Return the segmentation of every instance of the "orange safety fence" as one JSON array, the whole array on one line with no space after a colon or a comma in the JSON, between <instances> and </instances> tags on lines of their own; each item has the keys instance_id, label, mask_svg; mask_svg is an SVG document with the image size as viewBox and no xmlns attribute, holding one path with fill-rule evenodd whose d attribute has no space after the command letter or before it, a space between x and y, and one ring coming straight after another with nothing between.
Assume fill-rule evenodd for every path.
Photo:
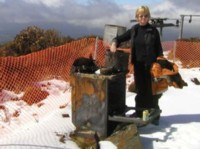
<instances>
[{"instance_id":1,"label":"orange safety fence","mask_svg":"<svg viewBox=\"0 0 200 149\"><path fill-rule=\"evenodd\" d=\"M4 89L11 90L17 92L22 91L28 86L36 82L52 78L53 77L61 77L62 79L69 80L70 69L73 62L76 58L81 57L88 57L92 54L93 55L95 45L95 41L94 37L89 39L84 39L72 42L58 47L54 47L50 48L37 52L23 56L15 57L4 57L0 58L0 89ZM102 41L98 41L98 53L97 62L102 66L102 60L104 57L104 49Z\"/></svg>"},{"instance_id":2,"label":"orange safety fence","mask_svg":"<svg viewBox=\"0 0 200 149\"><path fill-rule=\"evenodd\" d=\"M94 55L95 46L96 40L95 38L85 38L60 46L56 47L52 47L41 51L29 54L24 56L14 57L0 57L0 91L3 89L13 91L17 93L24 90L28 87L33 86L35 82L46 80L53 78L61 78L69 82L70 73L70 69L72 64L76 58L81 57L89 57L90 55ZM174 56L182 62L184 66L200 66L200 42L174 41L166 41L162 43L164 51L168 51ZM98 40L97 51L97 57L96 62L98 66L104 66L104 59L106 48L104 45L102 40Z\"/></svg>"},{"instance_id":3,"label":"orange safety fence","mask_svg":"<svg viewBox=\"0 0 200 149\"><path fill-rule=\"evenodd\" d=\"M86 38L79 40L60 46L56 47L52 47L41 51L29 54L24 56L14 57L0 57L0 89L4 89L13 90L17 92L24 90L25 87L36 81L39 81L51 78L52 77L61 77L66 80L70 79L69 78L70 68L74 60L79 57L88 57L94 54L95 45L96 39L94 38ZM198 66L200 65L199 61L200 57L200 42L178 41L166 41L162 43L164 51L174 52L176 58L183 62L184 66L188 65L193 66ZM103 40L98 40L97 57L96 63L100 66L102 66L104 62L105 51L106 49L103 44Z\"/></svg>"},{"instance_id":4,"label":"orange safety fence","mask_svg":"<svg viewBox=\"0 0 200 149\"><path fill-rule=\"evenodd\" d=\"M14 131L19 127L33 121L38 121L40 111L42 108L45 112L41 115L44 115L52 113L52 107L44 104L43 99L49 98L48 102L49 102L55 106L55 108L61 109L66 107L69 99L65 99L63 104L63 99L53 95L49 97L49 93L46 89L51 85L50 80L55 79L61 81L69 82L70 76L70 70L73 63L76 58L81 57L88 57L94 54L96 39L94 38L85 38L61 46L48 48L41 51L22 56L16 57L0 57L0 143L2 138L6 135ZM103 45L103 41L99 39L98 44L97 57L96 61L99 66L102 66L104 62L105 49ZM47 81L49 84L39 83L42 81ZM26 104L26 108L22 105ZM22 123L19 126L18 122ZM65 91L69 89L66 87ZM31 109L28 112L27 109Z\"/></svg>"},{"instance_id":5,"label":"orange safety fence","mask_svg":"<svg viewBox=\"0 0 200 149\"><path fill-rule=\"evenodd\" d=\"M183 67L199 67L200 65L200 42L194 41L193 42L189 41L176 41L176 45L175 54L176 59L179 59L182 63Z\"/></svg>"},{"instance_id":6,"label":"orange safety fence","mask_svg":"<svg viewBox=\"0 0 200 149\"><path fill-rule=\"evenodd\" d=\"M12 99L15 100L24 100L30 105L37 103L47 97L48 93L42 90L37 86L37 82L53 79L54 78L64 80L69 83L70 75L70 70L73 63L76 58L81 57L88 57L94 54L96 39L94 38L85 38L78 40L74 41L61 46L48 48L44 50L26 55L17 57L0 57L0 112L3 110L4 113L6 113L6 108L4 105L4 101L3 90L12 91L16 93L24 92L23 98L19 99ZM200 67L200 42L176 41L166 41L162 43L163 49L168 52L168 58L173 59L177 59L181 61L184 67ZM99 67L103 66L105 57L106 48L104 45L103 40L98 40L97 50L97 54L96 62ZM52 108L47 110L51 112ZM126 51L130 51L130 49L126 49ZM129 69L130 71L130 64Z\"/></svg>"}]
</instances>

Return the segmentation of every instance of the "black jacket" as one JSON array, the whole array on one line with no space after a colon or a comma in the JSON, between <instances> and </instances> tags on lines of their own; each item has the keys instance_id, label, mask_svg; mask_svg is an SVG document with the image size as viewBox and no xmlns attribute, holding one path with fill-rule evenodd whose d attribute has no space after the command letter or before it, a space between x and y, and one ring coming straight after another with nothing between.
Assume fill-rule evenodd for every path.
<instances>
[{"instance_id":1,"label":"black jacket","mask_svg":"<svg viewBox=\"0 0 200 149\"><path fill-rule=\"evenodd\" d=\"M152 25L148 24L145 26L140 26L138 23L128 30L123 34L114 38L113 41L116 42L118 48L120 44L121 43L130 40L131 40L131 62L134 63L138 61L143 62L147 64L150 64L156 61L156 58L159 56L163 56L163 50L161 45L160 36L158 30L154 27Z\"/></svg>"}]
</instances>

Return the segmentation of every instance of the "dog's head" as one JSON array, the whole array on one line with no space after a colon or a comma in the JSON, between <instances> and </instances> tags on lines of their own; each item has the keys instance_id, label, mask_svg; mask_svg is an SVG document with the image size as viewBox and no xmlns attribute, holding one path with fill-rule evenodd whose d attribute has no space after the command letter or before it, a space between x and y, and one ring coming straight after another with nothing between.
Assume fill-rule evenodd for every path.
<instances>
[{"instance_id":1,"label":"dog's head","mask_svg":"<svg viewBox=\"0 0 200 149\"><path fill-rule=\"evenodd\" d=\"M177 74L169 76L171 84L170 85L175 87L176 88L180 88L181 90L184 86L188 86L188 84L184 81L179 73L177 73Z\"/></svg>"},{"instance_id":2,"label":"dog's head","mask_svg":"<svg viewBox=\"0 0 200 149\"><path fill-rule=\"evenodd\" d=\"M178 73L178 67L175 63L169 62L169 61L165 59L163 60L164 59L160 60L160 59L158 60L152 64L151 71L151 73L154 78L158 78L162 76L166 76L173 75Z\"/></svg>"},{"instance_id":3,"label":"dog's head","mask_svg":"<svg viewBox=\"0 0 200 149\"><path fill-rule=\"evenodd\" d=\"M154 78L158 78L158 77L162 76L162 69L160 64L155 62L155 64L154 62L151 68L151 73Z\"/></svg>"}]
</instances>

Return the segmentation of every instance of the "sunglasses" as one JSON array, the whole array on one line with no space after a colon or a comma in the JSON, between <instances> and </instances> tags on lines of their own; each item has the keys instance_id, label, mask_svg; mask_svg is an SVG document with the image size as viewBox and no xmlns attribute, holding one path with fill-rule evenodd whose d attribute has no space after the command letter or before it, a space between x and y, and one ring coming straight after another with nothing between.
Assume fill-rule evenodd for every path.
<instances>
[{"instance_id":1,"label":"sunglasses","mask_svg":"<svg viewBox=\"0 0 200 149\"><path fill-rule=\"evenodd\" d=\"M139 15L139 18L144 18L142 17L146 18L149 16L147 15Z\"/></svg>"}]
</instances>

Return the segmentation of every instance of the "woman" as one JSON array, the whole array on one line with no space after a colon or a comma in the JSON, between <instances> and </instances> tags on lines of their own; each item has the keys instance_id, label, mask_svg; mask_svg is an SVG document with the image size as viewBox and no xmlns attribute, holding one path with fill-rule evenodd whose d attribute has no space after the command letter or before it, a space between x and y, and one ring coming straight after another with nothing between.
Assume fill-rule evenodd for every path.
<instances>
[{"instance_id":1,"label":"woman","mask_svg":"<svg viewBox=\"0 0 200 149\"><path fill-rule=\"evenodd\" d=\"M135 104L136 109L159 109L158 100L161 96L162 95L153 95L152 90L152 77L150 71L152 63L156 61L158 57L163 56L163 52L160 39L159 33L157 29L150 24L149 25L150 16L150 12L148 7L146 6L139 6L141 7L137 8L135 16L138 22L138 23L128 30L123 34L114 38L110 48L111 52L116 52L117 48L122 42L130 40L131 42L131 61L134 66L134 77L136 88L137 95L136 95L135 100L136 106ZM134 116L138 117L142 117L142 110L136 110L136 113L134 113ZM159 120L159 116L158 119L156 120Z\"/></svg>"}]
</instances>

